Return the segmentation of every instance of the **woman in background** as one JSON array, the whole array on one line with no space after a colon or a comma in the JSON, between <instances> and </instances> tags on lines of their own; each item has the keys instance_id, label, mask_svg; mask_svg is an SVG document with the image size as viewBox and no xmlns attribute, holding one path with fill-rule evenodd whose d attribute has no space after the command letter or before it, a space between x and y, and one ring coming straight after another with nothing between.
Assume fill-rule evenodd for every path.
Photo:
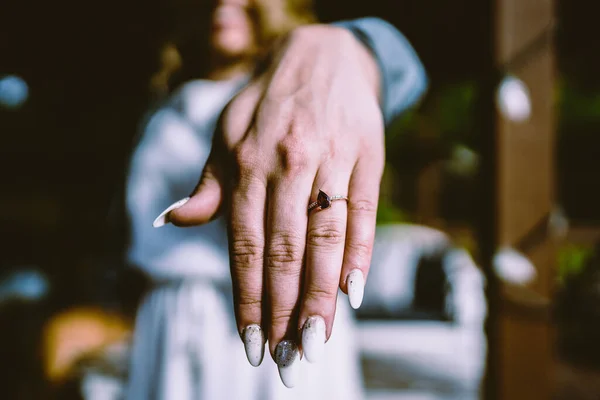
<instances>
[{"instance_id":1,"label":"woman in background","mask_svg":"<svg viewBox=\"0 0 600 400\"><path fill-rule=\"evenodd\" d=\"M301 364L298 377L281 375L284 385L279 382L276 365L270 361L260 365L263 355L246 354L254 368L246 362L234 319L229 268L226 225L222 218L200 227L182 229L169 225L154 230L151 222L168 205L188 195L197 182L210 151L212 138L220 114L232 97L247 83L257 64L274 41L297 26L316 21L308 0L220 0L206 15L211 16L208 37L187 32L173 40L181 57L181 66L175 79L185 83L177 88L149 119L131 160L127 181L126 206L131 225L131 240L127 255L128 262L146 272L155 284L142 302L137 314L128 392L129 399L267 399L334 398L355 399L363 397L358 354L352 337L353 319L346 301L338 302L335 330L327 344L325 356L316 365ZM407 87L401 74L394 74L393 67L401 64L422 70L417 58L392 62L388 69L379 49L373 50L382 68L383 80L394 103L385 108L397 113L416 101L425 88L423 74L410 75L412 82ZM360 20L355 25L351 22L345 27L369 38L369 23L361 25ZM385 30L388 35L400 35L388 25L383 23L371 28ZM405 40L398 40L394 45L406 46Z\"/></svg>"},{"instance_id":2,"label":"woman in background","mask_svg":"<svg viewBox=\"0 0 600 400\"><path fill-rule=\"evenodd\" d=\"M127 207L132 229L132 239L128 254L129 261L148 273L155 285L139 308L136 324L128 394L129 399L176 399L298 398L308 396L315 398L361 398L361 390L358 360L350 335L352 319L345 301L338 311L336 332L328 345L329 356L320 363L304 370L304 380L310 384L300 384L291 392L279 382L276 365L269 361L255 369L247 362L233 318L225 222L221 218L206 226L182 229L171 226L154 229L151 222L165 206L188 194L194 186L208 156L217 119L227 103L248 80L263 49L275 38L296 26L315 21L306 1L270 1L266 2L220 1L212 11L208 47L202 48L202 36L189 34L175 40L182 60L181 68L172 79L184 81L150 118L132 158L127 184Z\"/></svg>"}]
</instances>

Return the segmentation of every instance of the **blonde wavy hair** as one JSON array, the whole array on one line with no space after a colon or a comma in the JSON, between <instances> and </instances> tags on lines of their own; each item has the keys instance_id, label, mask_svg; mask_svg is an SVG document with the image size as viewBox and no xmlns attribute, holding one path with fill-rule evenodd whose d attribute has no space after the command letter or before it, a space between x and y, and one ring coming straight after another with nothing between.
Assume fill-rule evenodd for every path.
<instances>
[{"instance_id":1,"label":"blonde wavy hair","mask_svg":"<svg viewBox=\"0 0 600 400\"><path fill-rule=\"evenodd\" d=\"M210 13L206 8L198 7L197 3L178 4L174 22L175 28L173 33L164 41L160 51L158 62L159 66L158 70L152 77L150 83L150 91L159 96L167 93L183 82L193 79L202 78L206 73L207 62L209 50L208 45L209 41L206 27L210 25L208 19L204 21L198 19L193 16L209 17ZM298 26L317 22L313 0L254 0L252 6L252 14L256 37L256 50L253 55L257 61L261 59L274 41L286 34Z\"/></svg>"},{"instance_id":2,"label":"blonde wavy hair","mask_svg":"<svg viewBox=\"0 0 600 400\"><path fill-rule=\"evenodd\" d=\"M257 12L258 20L257 26L258 28L258 46L270 45L272 41L284 35L293 29L301 25L317 22L317 18L314 9L313 0L255 0L255 8ZM275 7L274 4L278 4L281 7Z\"/></svg>"}]
</instances>

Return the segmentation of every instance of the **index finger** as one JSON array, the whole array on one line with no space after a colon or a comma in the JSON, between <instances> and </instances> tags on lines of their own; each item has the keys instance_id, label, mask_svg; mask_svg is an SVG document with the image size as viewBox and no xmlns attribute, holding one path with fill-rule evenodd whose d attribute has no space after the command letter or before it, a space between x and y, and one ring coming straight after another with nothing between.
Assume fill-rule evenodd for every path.
<instances>
[{"instance_id":1,"label":"index finger","mask_svg":"<svg viewBox=\"0 0 600 400\"><path fill-rule=\"evenodd\" d=\"M241 178L232 192L232 198L229 227L230 260L235 312L238 328L243 340L248 360L253 366L258 366L263 361L265 338L262 316L263 286L263 255L265 242L264 221L266 194L266 186L258 180L246 175Z\"/></svg>"}]
</instances>

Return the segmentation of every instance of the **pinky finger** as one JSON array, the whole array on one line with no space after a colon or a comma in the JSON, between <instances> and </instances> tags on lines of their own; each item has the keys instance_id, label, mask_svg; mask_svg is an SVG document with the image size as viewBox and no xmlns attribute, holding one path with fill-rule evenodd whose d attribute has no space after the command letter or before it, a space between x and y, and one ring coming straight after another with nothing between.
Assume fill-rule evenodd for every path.
<instances>
[{"instance_id":1,"label":"pinky finger","mask_svg":"<svg viewBox=\"0 0 600 400\"><path fill-rule=\"evenodd\" d=\"M355 166L349 187L349 195L346 243L340 281L340 288L348 295L351 306L355 309L359 309L363 299L365 282L369 271L375 234L377 207L379 195L380 179L383 170L375 162L359 160Z\"/></svg>"}]
</instances>

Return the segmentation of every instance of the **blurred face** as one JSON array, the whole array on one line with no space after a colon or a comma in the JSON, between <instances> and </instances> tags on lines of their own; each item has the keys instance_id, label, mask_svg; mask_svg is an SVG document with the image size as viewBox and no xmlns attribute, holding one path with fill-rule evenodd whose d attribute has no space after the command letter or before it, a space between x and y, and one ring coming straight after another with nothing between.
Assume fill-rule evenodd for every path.
<instances>
[{"instance_id":1,"label":"blurred face","mask_svg":"<svg viewBox=\"0 0 600 400\"><path fill-rule=\"evenodd\" d=\"M255 46L255 37L252 14L251 4L252 0L218 0L212 16L212 32L211 36L212 46L216 52L225 57L237 57L246 55L252 52Z\"/></svg>"}]
</instances>

